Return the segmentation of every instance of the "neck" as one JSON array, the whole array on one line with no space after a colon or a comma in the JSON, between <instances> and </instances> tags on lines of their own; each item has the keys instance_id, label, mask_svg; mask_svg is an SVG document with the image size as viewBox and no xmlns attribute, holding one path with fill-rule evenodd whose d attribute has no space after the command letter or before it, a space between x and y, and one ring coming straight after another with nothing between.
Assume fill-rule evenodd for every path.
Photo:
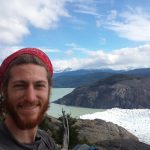
<instances>
[{"instance_id":1,"label":"neck","mask_svg":"<svg viewBox=\"0 0 150 150\"><path fill-rule=\"evenodd\" d=\"M35 141L36 131L37 133L37 127L31 129L27 129L23 130L17 127L13 120L11 119L13 118L8 117L5 119L5 123L7 127L12 134L15 138L15 139L21 143L25 143L27 144L31 143Z\"/></svg>"}]
</instances>

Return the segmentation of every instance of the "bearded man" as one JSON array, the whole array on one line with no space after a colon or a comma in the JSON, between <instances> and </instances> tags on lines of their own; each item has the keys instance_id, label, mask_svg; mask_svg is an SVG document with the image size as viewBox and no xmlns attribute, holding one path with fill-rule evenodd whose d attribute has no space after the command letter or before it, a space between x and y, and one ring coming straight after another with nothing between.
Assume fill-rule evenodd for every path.
<instances>
[{"instance_id":1,"label":"bearded man","mask_svg":"<svg viewBox=\"0 0 150 150\"><path fill-rule=\"evenodd\" d=\"M46 112L49 107L49 99L51 88L51 81L53 73L53 68L50 60L48 56L44 52L39 49L35 48L25 48L15 52L6 58L2 63L0 69L0 80L1 96L1 100L3 104L3 109L1 114L5 115L4 121L0 123L0 150L55 150L56 146L52 138L44 131L38 129L38 126L41 122Z\"/></svg>"}]
</instances>

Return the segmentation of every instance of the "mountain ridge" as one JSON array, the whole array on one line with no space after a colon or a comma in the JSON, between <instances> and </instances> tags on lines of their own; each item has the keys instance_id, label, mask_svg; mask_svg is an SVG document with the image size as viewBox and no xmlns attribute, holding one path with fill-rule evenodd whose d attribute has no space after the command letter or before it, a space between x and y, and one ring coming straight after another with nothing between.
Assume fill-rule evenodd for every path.
<instances>
[{"instance_id":1,"label":"mountain ridge","mask_svg":"<svg viewBox=\"0 0 150 150\"><path fill-rule=\"evenodd\" d=\"M142 77L150 77L150 68L138 68L140 69L128 70L129 71L124 70L120 70L102 69L96 69L88 70L84 69L73 71L64 72L60 73L54 73L53 82L53 87L60 88L75 88L84 85L88 85L99 80L100 79L106 78L116 74L123 74L135 76Z\"/></svg>"}]
</instances>

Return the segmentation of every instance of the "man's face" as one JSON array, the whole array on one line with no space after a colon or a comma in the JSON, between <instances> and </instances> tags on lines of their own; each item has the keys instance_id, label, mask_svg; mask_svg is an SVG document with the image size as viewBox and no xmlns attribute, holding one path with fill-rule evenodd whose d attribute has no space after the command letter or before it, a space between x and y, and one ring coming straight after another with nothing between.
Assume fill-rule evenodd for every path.
<instances>
[{"instance_id":1,"label":"man's face","mask_svg":"<svg viewBox=\"0 0 150 150\"><path fill-rule=\"evenodd\" d=\"M7 110L10 116L16 125L21 129L30 129L35 127L40 123L43 118L43 116L48 108L49 102L49 98L50 90L47 77L47 72L45 68L41 66L32 64L22 64L24 65L20 65L12 67L10 71L10 78L8 83L8 87L6 93L6 104Z\"/></svg>"}]
</instances>

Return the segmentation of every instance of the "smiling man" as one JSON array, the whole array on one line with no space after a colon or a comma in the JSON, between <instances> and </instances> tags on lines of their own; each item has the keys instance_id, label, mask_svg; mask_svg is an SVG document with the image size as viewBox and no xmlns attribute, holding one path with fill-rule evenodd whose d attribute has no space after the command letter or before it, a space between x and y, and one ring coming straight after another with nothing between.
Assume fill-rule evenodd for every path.
<instances>
[{"instance_id":1,"label":"smiling man","mask_svg":"<svg viewBox=\"0 0 150 150\"><path fill-rule=\"evenodd\" d=\"M56 148L55 144L45 131L38 129L38 126L41 122L49 106L49 98L51 87L51 81L53 73L53 70L51 62L46 54L42 51L38 49L34 48L25 48L20 50L19 50L7 57L2 63L0 69L0 76L1 100L3 104L3 110L1 114L5 115L4 121L0 125L0 149L7 150L55 150Z\"/></svg>"}]
</instances>

